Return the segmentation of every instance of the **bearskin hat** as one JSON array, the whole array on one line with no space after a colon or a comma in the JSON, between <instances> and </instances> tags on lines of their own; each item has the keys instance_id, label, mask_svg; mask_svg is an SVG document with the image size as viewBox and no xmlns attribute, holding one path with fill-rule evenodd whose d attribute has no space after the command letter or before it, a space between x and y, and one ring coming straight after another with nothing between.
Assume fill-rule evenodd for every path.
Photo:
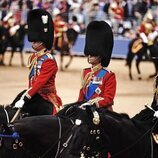
<instances>
[{"instance_id":1,"label":"bearskin hat","mask_svg":"<svg viewBox=\"0 0 158 158\"><path fill-rule=\"evenodd\" d=\"M46 11L42 9L36 9L29 11L27 18L28 30L28 40L31 42L43 42L47 49L50 50L52 48L54 37L54 26L52 18L50 14Z\"/></svg>"},{"instance_id":2,"label":"bearskin hat","mask_svg":"<svg viewBox=\"0 0 158 158\"><path fill-rule=\"evenodd\" d=\"M96 56L100 56L101 58L101 62L102 66L103 66L107 67L109 64L113 48L113 33L111 28L109 24L104 21L92 21L92 22L88 24L86 34L86 39L85 44L84 53L87 57L89 55Z\"/></svg>"}]
</instances>

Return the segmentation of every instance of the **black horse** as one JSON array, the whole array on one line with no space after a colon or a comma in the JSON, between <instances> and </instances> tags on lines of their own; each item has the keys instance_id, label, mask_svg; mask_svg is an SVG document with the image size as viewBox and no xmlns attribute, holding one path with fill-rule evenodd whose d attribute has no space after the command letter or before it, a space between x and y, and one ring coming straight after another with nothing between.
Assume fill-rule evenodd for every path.
<instances>
[{"instance_id":1,"label":"black horse","mask_svg":"<svg viewBox=\"0 0 158 158\"><path fill-rule=\"evenodd\" d=\"M141 72L139 67L140 63L143 59L144 56L145 59L143 60L148 60L153 62L154 64L155 69L155 73L149 76L149 78L155 77L157 75L158 69L158 61L154 59L152 59L153 54L157 53L158 51L158 37L156 37L153 43L153 45L147 46L147 44L143 43L142 39L139 37L138 37L134 39L129 43L128 53L126 59L126 65L128 66L129 70L129 77L132 81L133 78L132 73L131 67L132 69L132 62L135 57L137 57L136 60L136 65L138 76L139 74L138 79L142 80L141 76ZM148 51L149 49L149 54L147 53Z\"/></svg>"},{"instance_id":2,"label":"black horse","mask_svg":"<svg viewBox=\"0 0 158 158\"><path fill-rule=\"evenodd\" d=\"M111 153L111 158L157 158L158 156L158 146L152 137L152 134L157 134L158 132L158 118L153 118L153 113L150 109L146 109L141 112L141 113L130 119L127 115L124 115L109 111L110 110L106 110L99 112L98 110L100 117L100 124L95 129L95 130L90 129L89 134L86 140L88 140L87 141L83 148L82 148L77 145L75 147L75 141L70 142L73 144L70 153L72 153L76 155L79 155L79 153L82 153L84 157L99 157L100 153L102 158L106 157L107 153ZM145 116L145 117L147 119L141 118Z\"/></svg>"},{"instance_id":3,"label":"black horse","mask_svg":"<svg viewBox=\"0 0 158 158\"><path fill-rule=\"evenodd\" d=\"M33 158L51 158L49 157L58 158L79 158L80 156L73 155L69 152L72 146L68 144L72 144L71 141L75 138L77 145L83 147L85 143L86 139L88 135L88 129L91 124L91 120L90 117L87 117L87 112L77 107L78 107L78 103L73 103L75 104L71 104L56 116L52 116L48 115L28 117L16 121L8 127L3 127L3 133L8 134L12 134L12 132L17 132L21 138L17 139L12 138L6 139L8 138L3 138L1 142L0 154L0 158L28 158L26 157ZM81 136L76 139L77 135Z\"/></svg>"},{"instance_id":4,"label":"black horse","mask_svg":"<svg viewBox=\"0 0 158 158\"><path fill-rule=\"evenodd\" d=\"M130 119L127 115L120 114L103 109L86 110L86 112L78 107L77 103L75 103L61 111L57 116L38 116L30 117L18 120L11 125L11 130L8 130L10 135L10 131L14 132L18 132L20 138L17 140L11 139L4 139L2 143L2 150L0 155L6 155L6 152L10 151L10 153L13 157L15 151L16 151L16 157L19 153L22 158L22 153L29 154L34 154L34 158L39 157L64 157L68 158L91 157L105 157L106 153L110 152L112 158L116 157L117 158L157 158L158 154L158 145L154 142L152 137L152 133L158 133L158 118L153 117L154 112L147 108L142 111L134 117ZM95 113L94 115L99 115L99 119L98 123L96 123L93 116L93 112ZM153 105L154 109L158 110L157 105ZM13 150L12 146L16 146L16 150ZM92 109L88 107L87 109Z\"/></svg>"}]
</instances>

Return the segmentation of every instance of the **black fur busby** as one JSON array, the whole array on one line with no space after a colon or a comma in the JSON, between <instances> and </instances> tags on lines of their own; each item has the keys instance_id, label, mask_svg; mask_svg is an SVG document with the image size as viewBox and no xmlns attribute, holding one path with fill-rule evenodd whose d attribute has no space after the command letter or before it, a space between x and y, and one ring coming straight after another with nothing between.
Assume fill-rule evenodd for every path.
<instances>
[{"instance_id":1,"label":"black fur busby","mask_svg":"<svg viewBox=\"0 0 158 158\"><path fill-rule=\"evenodd\" d=\"M50 14L46 11L42 9L36 9L29 11L27 18L28 28L28 40L31 42L43 42L47 49L50 50L52 48L54 36L54 26L52 18Z\"/></svg>"},{"instance_id":2,"label":"black fur busby","mask_svg":"<svg viewBox=\"0 0 158 158\"><path fill-rule=\"evenodd\" d=\"M102 66L103 66L107 67L109 64L112 52L113 46L113 33L109 24L108 24L104 21L93 21L87 26L86 37L84 52L85 55L100 56L101 58L101 62Z\"/></svg>"}]
</instances>

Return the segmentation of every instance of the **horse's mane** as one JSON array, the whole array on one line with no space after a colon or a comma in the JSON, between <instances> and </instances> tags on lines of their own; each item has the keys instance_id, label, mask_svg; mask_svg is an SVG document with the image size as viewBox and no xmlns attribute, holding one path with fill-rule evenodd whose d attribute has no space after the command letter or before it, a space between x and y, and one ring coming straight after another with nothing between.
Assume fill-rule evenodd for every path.
<instances>
[{"instance_id":1,"label":"horse's mane","mask_svg":"<svg viewBox=\"0 0 158 158\"><path fill-rule=\"evenodd\" d=\"M71 114L72 110L73 110L81 105L83 102L75 102L71 103L63 105L64 108L57 113L56 115L61 117L65 116L69 114Z\"/></svg>"},{"instance_id":2,"label":"horse's mane","mask_svg":"<svg viewBox=\"0 0 158 158\"><path fill-rule=\"evenodd\" d=\"M77 119L79 119L83 121L85 123L90 125L92 122L92 111L90 107L85 108L85 110L81 109L79 106L85 102L75 102L73 103L72 103L64 105L64 108L57 113L56 116L64 118L69 118L73 120L74 122Z\"/></svg>"}]
</instances>

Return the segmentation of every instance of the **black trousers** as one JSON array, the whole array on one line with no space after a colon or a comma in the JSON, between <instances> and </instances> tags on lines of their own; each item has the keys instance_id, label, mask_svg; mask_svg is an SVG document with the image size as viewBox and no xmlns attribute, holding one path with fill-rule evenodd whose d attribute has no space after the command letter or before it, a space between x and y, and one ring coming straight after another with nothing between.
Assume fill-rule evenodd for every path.
<instances>
[{"instance_id":1,"label":"black trousers","mask_svg":"<svg viewBox=\"0 0 158 158\"><path fill-rule=\"evenodd\" d=\"M29 116L46 115L52 115L53 111L53 107L55 106L51 105L53 104L44 99L38 94L35 94L29 101L25 103L23 109L22 108L23 112L28 113L29 113Z\"/></svg>"},{"instance_id":2,"label":"black trousers","mask_svg":"<svg viewBox=\"0 0 158 158\"><path fill-rule=\"evenodd\" d=\"M38 94L36 94L29 100L25 103L22 109L23 114L24 113L28 113L30 117L31 116L44 115L52 115L53 111L53 106L54 108L53 104L44 99L37 93ZM11 106L14 106L15 104L21 97L26 91L25 89L24 91L23 91L17 95L17 96L11 104Z\"/></svg>"}]
</instances>

